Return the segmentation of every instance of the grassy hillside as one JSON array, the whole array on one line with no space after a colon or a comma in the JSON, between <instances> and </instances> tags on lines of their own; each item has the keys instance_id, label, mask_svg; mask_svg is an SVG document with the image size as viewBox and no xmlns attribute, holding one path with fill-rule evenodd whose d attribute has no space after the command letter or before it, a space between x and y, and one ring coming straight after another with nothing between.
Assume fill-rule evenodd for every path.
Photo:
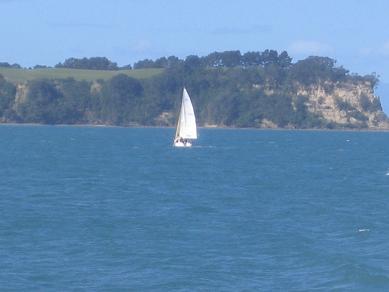
<instances>
[{"instance_id":1,"label":"grassy hillside","mask_svg":"<svg viewBox=\"0 0 389 292\"><path fill-rule=\"evenodd\" d=\"M139 79L143 79L151 77L158 74L162 73L163 69L147 69L125 70L112 71L104 70L88 70L76 69L56 68L34 69L25 69L3 68L0 67L0 74L4 76L8 80L14 83L23 82L36 79L62 79L71 77L78 81L85 80L90 81L94 80L99 79L107 80L118 74L123 73L131 77Z\"/></svg>"}]
</instances>

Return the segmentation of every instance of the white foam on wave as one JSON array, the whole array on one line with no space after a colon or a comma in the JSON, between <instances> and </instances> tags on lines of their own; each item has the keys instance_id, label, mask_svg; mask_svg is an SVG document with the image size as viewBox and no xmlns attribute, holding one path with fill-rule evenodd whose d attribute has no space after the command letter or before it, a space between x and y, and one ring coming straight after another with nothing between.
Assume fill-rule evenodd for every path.
<instances>
[{"instance_id":1,"label":"white foam on wave","mask_svg":"<svg viewBox=\"0 0 389 292\"><path fill-rule=\"evenodd\" d=\"M359 231L357 232L368 232L371 230L367 228L361 228L357 230Z\"/></svg>"},{"instance_id":2,"label":"white foam on wave","mask_svg":"<svg viewBox=\"0 0 389 292\"><path fill-rule=\"evenodd\" d=\"M212 145L195 145L190 148L216 148L216 146Z\"/></svg>"},{"instance_id":3,"label":"white foam on wave","mask_svg":"<svg viewBox=\"0 0 389 292\"><path fill-rule=\"evenodd\" d=\"M387 171L385 175L388 176L389 176L389 170L388 173Z\"/></svg>"}]
</instances>

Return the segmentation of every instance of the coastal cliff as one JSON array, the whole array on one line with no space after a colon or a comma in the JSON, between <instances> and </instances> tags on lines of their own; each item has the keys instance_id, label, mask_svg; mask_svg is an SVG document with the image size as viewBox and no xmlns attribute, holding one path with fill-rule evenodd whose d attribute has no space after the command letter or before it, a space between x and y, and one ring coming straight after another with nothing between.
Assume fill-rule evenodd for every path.
<instances>
[{"instance_id":1,"label":"coastal cliff","mask_svg":"<svg viewBox=\"0 0 389 292\"><path fill-rule=\"evenodd\" d=\"M338 127L353 128L389 129L389 121L382 109L379 97L375 95L373 85L368 81L359 81L355 82L348 81L344 82L327 82L310 86L299 86L296 93L297 95L306 97L306 104L308 111L321 117L328 123L332 123Z\"/></svg>"},{"instance_id":2,"label":"coastal cliff","mask_svg":"<svg viewBox=\"0 0 389 292\"><path fill-rule=\"evenodd\" d=\"M169 63L155 75L145 78L134 78L119 70L107 79L81 79L78 70L68 72L74 74L75 78L58 79L50 77L56 69L47 70L48 75L41 79L33 78L14 82L11 78L18 75L0 76L0 122L10 123L73 124L89 124L131 126L174 126L181 101L182 87L186 87L191 97L194 107L198 125L207 127L317 129L389 129L389 120L382 110L379 98L374 92L378 79L375 74L367 75L350 74L346 69L335 65L336 61L326 57L312 57L293 63L287 52L266 51L262 52L249 52L243 55L238 51L214 53L204 57L190 56L183 60L176 59L174 64ZM98 72L90 71L88 76L99 76ZM131 74L137 76L136 68ZM143 75L146 69L141 69Z\"/></svg>"}]
</instances>

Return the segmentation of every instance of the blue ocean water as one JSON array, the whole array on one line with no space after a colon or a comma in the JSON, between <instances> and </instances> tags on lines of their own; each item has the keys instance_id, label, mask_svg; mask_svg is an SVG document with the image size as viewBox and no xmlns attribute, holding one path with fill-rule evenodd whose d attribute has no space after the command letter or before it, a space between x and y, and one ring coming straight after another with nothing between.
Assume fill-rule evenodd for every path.
<instances>
[{"instance_id":1,"label":"blue ocean water","mask_svg":"<svg viewBox=\"0 0 389 292\"><path fill-rule=\"evenodd\" d=\"M176 291L234 291L359 290L389 290L389 132L280 131L200 129L200 138L191 149L176 149L171 146L174 129L154 129L34 126L0 126L0 290L47 291L81 290Z\"/></svg>"}]
</instances>

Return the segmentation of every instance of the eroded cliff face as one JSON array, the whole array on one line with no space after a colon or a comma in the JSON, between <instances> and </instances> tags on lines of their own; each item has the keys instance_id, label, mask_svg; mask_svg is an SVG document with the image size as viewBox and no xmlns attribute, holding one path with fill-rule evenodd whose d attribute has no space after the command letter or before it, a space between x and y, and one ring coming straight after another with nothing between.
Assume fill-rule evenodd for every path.
<instances>
[{"instance_id":1,"label":"eroded cliff face","mask_svg":"<svg viewBox=\"0 0 389 292\"><path fill-rule=\"evenodd\" d=\"M16 85L15 106L16 105L17 105L25 102L27 99L28 85L24 83L20 83Z\"/></svg>"},{"instance_id":2,"label":"eroded cliff face","mask_svg":"<svg viewBox=\"0 0 389 292\"><path fill-rule=\"evenodd\" d=\"M320 116L328 122L333 123L334 127L356 128L389 129L389 121L385 114L383 113L379 97L375 96L373 87L370 82L363 81L355 82L347 81L334 83L328 82L308 87L306 86L298 85L296 94L305 98L305 104L310 112L316 115Z\"/></svg>"},{"instance_id":3,"label":"eroded cliff face","mask_svg":"<svg viewBox=\"0 0 389 292\"><path fill-rule=\"evenodd\" d=\"M27 100L27 96L29 88L27 84L25 83L20 83L16 85L16 88L15 101L12 108L15 112L16 114L21 115L23 114L22 109L23 105ZM12 121L13 120L9 121L12 122Z\"/></svg>"}]
</instances>

